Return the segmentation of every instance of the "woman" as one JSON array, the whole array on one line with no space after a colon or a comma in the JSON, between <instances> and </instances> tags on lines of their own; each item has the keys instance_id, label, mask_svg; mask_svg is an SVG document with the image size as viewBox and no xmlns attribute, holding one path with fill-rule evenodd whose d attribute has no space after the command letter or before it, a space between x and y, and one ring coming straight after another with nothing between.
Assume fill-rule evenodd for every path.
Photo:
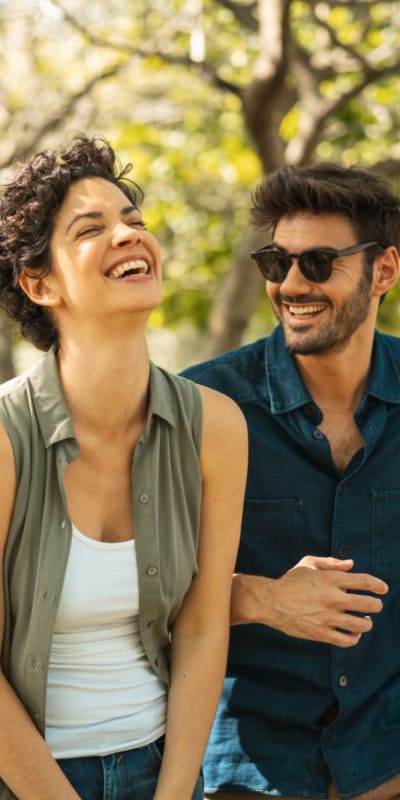
<instances>
[{"instance_id":1,"label":"woman","mask_svg":"<svg viewBox=\"0 0 400 800\"><path fill-rule=\"evenodd\" d=\"M4 580L1 595L2 672L0 678L0 797L24 800L133 800L188 800L202 796L199 772L224 673L228 634L230 583L238 541L246 465L246 432L242 415L230 399L161 370L150 363L145 336L146 319L161 299L161 256L157 240L146 230L139 207L140 190L118 170L113 150L106 142L81 136L61 153L46 151L28 160L0 196L0 302L28 339L47 353L30 372L3 385L0 391L0 538Z\"/></svg>"}]
</instances>

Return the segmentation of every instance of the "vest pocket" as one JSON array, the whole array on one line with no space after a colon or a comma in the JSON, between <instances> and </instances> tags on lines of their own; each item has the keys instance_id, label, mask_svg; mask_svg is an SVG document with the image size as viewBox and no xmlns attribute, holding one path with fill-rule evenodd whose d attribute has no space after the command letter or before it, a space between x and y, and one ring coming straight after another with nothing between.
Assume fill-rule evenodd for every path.
<instances>
[{"instance_id":1,"label":"vest pocket","mask_svg":"<svg viewBox=\"0 0 400 800\"><path fill-rule=\"evenodd\" d=\"M237 571L250 574L257 574L275 578L280 576L294 565L304 554L304 537L305 519L304 504L301 497L284 497L282 498L256 499L249 499L245 501L241 539L237 563Z\"/></svg>"},{"instance_id":2,"label":"vest pocket","mask_svg":"<svg viewBox=\"0 0 400 800\"><path fill-rule=\"evenodd\" d=\"M373 502L373 562L375 575L389 582L400 580L400 559L399 555L400 535L400 489L392 490L380 490L375 488L372 492Z\"/></svg>"}]
</instances>

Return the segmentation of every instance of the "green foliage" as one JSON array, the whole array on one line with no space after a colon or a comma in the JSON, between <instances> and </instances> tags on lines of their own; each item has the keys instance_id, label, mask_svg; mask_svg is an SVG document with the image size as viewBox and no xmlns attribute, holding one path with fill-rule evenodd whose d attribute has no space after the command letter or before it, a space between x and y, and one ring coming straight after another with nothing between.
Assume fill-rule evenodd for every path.
<instances>
[{"instance_id":1,"label":"green foliage","mask_svg":"<svg viewBox=\"0 0 400 800\"><path fill-rule=\"evenodd\" d=\"M84 5L77 0L43 1L30 5L24 0L10 0L0 5L2 88L3 108L0 112L0 159L5 164L14 147L22 149L43 126L34 148L57 145L74 131L103 134L111 141L124 161L133 161L133 176L145 189L144 213L149 226L158 235L165 257L165 303L150 319L154 329L174 326L187 318L199 330L205 330L211 309L234 252L247 227L251 193L261 174L261 166L244 123L240 92L254 76L261 46L255 29L256 9L249 27L239 23L232 11L212 0L115 0L111 3L99 0ZM352 92L361 79L363 60L367 58L376 70L392 65L400 51L400 2L352 3L336 5L295 0L291 5L291 34L300 56L311 65L321 102L337 102L343 92ZM374 80L361 91L333 109L316 140L313 157L370 165L389 159L399 160L400 78L396 71ZM283 104L279 130L283 146L289 146L301 133L308 111L299 91L299 73L295 64L285 78L285 89L292 102ZM398 330L400 292L397 288L381 307L380 323L385 330ZM274 324L268 305L262 297L250 323L248 335L260 335ZM114 67L115 75L98 82L65 112L65 102L93 76ZM206 62L189 61L192 32L195 27L204 31ZM60 120L45 129L44 122L59 112ZM237 1L237 5L250 12L254 5ZM235 92L221 86L221 80L235 85Z\"/></svg>"}]
</instances>

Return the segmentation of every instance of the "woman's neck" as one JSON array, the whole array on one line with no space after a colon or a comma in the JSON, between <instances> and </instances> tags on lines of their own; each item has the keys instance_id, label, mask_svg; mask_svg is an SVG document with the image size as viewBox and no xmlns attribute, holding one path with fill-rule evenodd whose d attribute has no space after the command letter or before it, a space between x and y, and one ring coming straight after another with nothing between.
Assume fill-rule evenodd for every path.
<instances>
[{"instance_id":1,"label":"woman's neck","mask_svg":"<svg viewBox=\"0 0 400 800\"><path fill-rule=\"evenodd\" d=\"M129 428L140 421L144 421L147 412L150 363L146 338L143 332L140 336L131 335L117 338L109 335L94 337L88 342L69 337L68 342L62 341L57 356L61 382L67 404L70 410L75 426L83 425L87 428L97 428L100 424L102 429L109 434L124 427Z\"/></svg>"}]
</instances>

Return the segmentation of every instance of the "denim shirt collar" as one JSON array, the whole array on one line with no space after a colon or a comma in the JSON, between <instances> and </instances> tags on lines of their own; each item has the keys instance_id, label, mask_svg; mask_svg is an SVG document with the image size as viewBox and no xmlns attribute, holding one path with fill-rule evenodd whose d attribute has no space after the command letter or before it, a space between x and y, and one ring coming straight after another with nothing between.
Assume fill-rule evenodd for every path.
<instances>
[{"instance_id":1,"label":"denim shirt collar","mask_svg":"<svg viewBox=\"0 0 400 800\"><path fill-rule=\"evenodd\" d=\"M272 415L287 413L314 401L304 384L295 364L294 359L285 346L282 326L278 325L270 337L266 338L265 353L265 368L266 372L265 393ZM385 336L375 331L371 372L362 403L369 395L387 403L400 404L400 340ZM393 343L398 343L398 353L399 359L395 358Z\"/></svg>"},{"instance_id":2,"label":"denim shirt collar","mask_svg":"<svg viewBox=\"0 0 400 800\"><path fill-rule=\"evenodd\" d=\"M51 348L25 376L31 384L33 390L32 394L33 402L46 448L64 439L76 439L70 414L62 389L57 365L55 349ZM151 426L153 416L157 415L175 428L176 422L170 387L162 369L151 363L150 368L150 397L148 413L143 434L148 436Z\"/></svg>"}]
</instances>

